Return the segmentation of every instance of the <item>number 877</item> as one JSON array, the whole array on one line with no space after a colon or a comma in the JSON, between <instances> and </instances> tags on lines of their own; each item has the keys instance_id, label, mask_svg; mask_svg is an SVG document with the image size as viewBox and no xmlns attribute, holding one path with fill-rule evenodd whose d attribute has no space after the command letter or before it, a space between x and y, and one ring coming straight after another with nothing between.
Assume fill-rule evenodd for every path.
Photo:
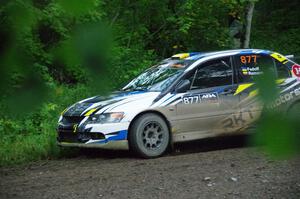
<instances>
[{"instance_id":1,"label":"number 877","mask_svg":"<svg viewBox=\"0 0 300 199\"><path fill-rule=\"evenodd\" d=\"M199 103L200 100L198 95L193 96L183 97L183 102L184 104L188 104Z\"/></svg>"},{"instance_id":2,"label":"number 877","mask_svg":"<svg viewBox=\"0 0 300 199\"><path fill-rule=\"evenodd\" d=\"M240 56L240 61L244 64L254 62L255 64L257 60L257 56L255 55L248 55L246 56Z\"/></svg>"}]
</instances>

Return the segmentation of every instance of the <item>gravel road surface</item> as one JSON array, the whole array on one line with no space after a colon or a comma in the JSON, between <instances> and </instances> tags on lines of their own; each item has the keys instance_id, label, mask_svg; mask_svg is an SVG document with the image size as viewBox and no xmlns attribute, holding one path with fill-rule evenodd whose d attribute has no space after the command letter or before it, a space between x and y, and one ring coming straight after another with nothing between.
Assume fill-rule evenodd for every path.
<instances>
[{"instance_id":1,"label":"gravel road surface","mask_svg":"<svg viewBox=\"0 0 300 199\"><path fill-rule=\"evenodd\" d=\"M0 168L0 198L29 198L33 199L50 198L164 198L258 198L266 199L273 198L300 199L300 157L287 160L274 160L262 152L260 147L250 147L245 144L246 136L238 136L204 140L176 145L174 152L167 154L163 157L149 160L136 158L127 151L120 151L86 150L78 152L76 156L58 160L41 161L21 166Z\"/></svg>"}]
</instances>

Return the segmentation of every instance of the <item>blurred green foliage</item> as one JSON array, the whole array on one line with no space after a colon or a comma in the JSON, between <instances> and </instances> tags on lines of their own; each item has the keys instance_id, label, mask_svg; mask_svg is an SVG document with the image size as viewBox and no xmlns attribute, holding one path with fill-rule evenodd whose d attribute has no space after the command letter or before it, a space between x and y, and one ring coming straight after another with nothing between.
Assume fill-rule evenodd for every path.
<instances>
[{"instance_id":1,"label":"blurred green foliage","mask_svg":"<svg viewBox=\"0 0 300 199\"><path fill-rule=\"evenodd\" d=\"M293 156L300 152L300 131L298 123L300 114L300 102L296 103L297 107L293 106L287 110L283 106L274 108L267 107L272 104L278 99L280 95L280 91L277 85L276 80L276 74L274 70L271 70L265 67L261 76L256 76L255 81L256 85L259 90L258 100L259 100L266 105L262 112L262 116L257 122L257 128L255 133L250 140L255 144L261 145L264 149L271 157L276 158L288 158Z\"/></svg>"},{"instance_id":2,"label":"blurred green foliage","mask_svg":"<svg viewBox=\"0 0 300 199\"><path fill-rule=\"evenodd\" d=\"M57 119L61 111L66 107L81 99L98 94L105 94L111 90L119 88L146 68L150 66L160 59L167 57L179 52L190 51L204 51L228 49L232 46L232 39L228 36L229 32L230 15L239 15L242 22L247 1L243 0L181 0L87 0L83 1L77 0L9 0L1 1L0 10L0 121L0 165L19 163L44 158L56 157L61 153L55 144L55 131ZM287 2L280 0L261 0L256 3L252 30L251 47L269 49L288 54L300 54L299 43L300 39L299 12L295 8L299 7L299 2L295 0Z\"/></svg>"}]
</instances>

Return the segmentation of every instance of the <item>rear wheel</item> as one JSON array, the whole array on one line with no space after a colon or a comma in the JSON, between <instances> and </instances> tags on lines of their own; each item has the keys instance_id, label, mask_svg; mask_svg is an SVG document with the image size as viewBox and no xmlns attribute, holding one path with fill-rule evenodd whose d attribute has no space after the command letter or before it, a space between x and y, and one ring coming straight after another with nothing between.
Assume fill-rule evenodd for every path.
<instances>
[{"instance_id":1,"label":"rear wheel","mask_svg":"<svg viewBox=\"0 0 300 199\"><path fill-rule=\"evenodd\" d=\"M300 115L300 102L295 103L297 104L292 105L288 111L288 115L287 115L289 120L296 129L298 134L299 133L300 133L299 121Z\"/></svg>"},{"instance_id":2,"label":"rear wheel","mask_svg":"<svg viewBox=\"0 0 300 199\"><path fill-rule=\"evenodd\" d=\"M130 130L129 137L129 146L132 151L145 158L152 158L161 156L165 152L168 147L170 139L169 130L167 125L163 118L162 118L156 114L148 113L141 116L135 120Z\"/></svg>"},{"instance_id":3,"label":"rear wheel","mask_svg":"<svg viewBox=\"0 0 300 199\"><path fill-rule=\"evenodd\" d=\"M288 112L288 115L289 125L291 125L294 131L295 135L295 141L297 142L298 150L300 150L300 127L299 123L300 113L300 102L295 103L297 104L292 105L292 108L291 106Z\"/></svg>"},{"instance_id":4,"label":"rear wheel","mask_svg":"<svg viewBox=\"0 0 300 199\"><path fill-rule=\"evenodd\" d=\"M294 119L298 120L300 116L300 102L299 102L295 104L289 109L288 114L289 118L290 116L290 119Z\"/></svg>"}]
</instances>

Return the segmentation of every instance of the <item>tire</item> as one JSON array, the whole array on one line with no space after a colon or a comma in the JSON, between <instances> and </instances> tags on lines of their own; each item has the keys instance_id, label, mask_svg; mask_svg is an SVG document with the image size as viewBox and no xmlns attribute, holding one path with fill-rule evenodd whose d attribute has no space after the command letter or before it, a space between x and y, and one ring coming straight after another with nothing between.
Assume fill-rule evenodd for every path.
<instances>
[{"instance_id":1,"label":"tire","mask_svg":"<svg viewBox=\"0 0 300 199\"><path fill-rule=\"evenodd\" d=\"M288 113L288 117L291 117L288 119L294 119L298 120L300 116L300 102L298 102L294 104L289 108Z\"/></svg>"},{"instance_id":2,"label":"tire","mask_svg":"<svg viewBox=\"0 0 300 199\"><path fill-rule=\"evenodd\" d=\"M299 101L292 105L288 111L287 116L288 122L289 120L289 125L291 125L293 130L294 135L290 135L294 137L295 144L297 152L300 152L300 127L299 123L300 113L300 103Z\"/></svg>"},{"instance_id":3,"label":"tire","mask_svg":"<svg viewBox=\"0 0 300 199\"><path fill-rule=\"evenodd\" d=\"M135 153L140 156L144 158L155 158L160 156L164 154L168 147L169 146L170 138L169 128L163 118L162 118L156 114L150 113L142 115L134 121L130 130L129 137L129 148Z\"/></svg>"},{"instance_id":4,"label":"tire","mask_svg":"<svg viewBox=\"0 0 300 199\"><path fill-rule=\"evenodd\" d=\"M300 134L300 128L299 124L300 112L300 102L296 102L298 103L293 104L289 109L287 113L287 117L292 126L293 126L298 134L299 136Z\"/></svg>"}]
</instances>

